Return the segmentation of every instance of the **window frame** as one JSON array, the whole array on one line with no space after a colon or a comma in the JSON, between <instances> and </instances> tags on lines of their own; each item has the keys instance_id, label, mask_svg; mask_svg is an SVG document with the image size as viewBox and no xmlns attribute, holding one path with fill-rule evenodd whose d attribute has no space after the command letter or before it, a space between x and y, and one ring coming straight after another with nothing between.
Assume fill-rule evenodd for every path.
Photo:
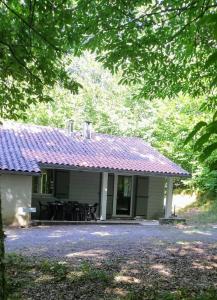
<instances>
[{"instance_id":1,"label":"window frame","mask_svg":"<svg viewBox=\"0 0 217 300\"><path fill-rule=\"evenodd\" d=\"M53 196L54 194L55 175L55 170L53 169L44 169L43 171L42 169L41 175L36 177L35 175L33 178L38 179L38 192L33 192L33 187L32 190L32 194L35 195L40 195L46 197ZM52 172L52 179L51 184L53 184L52 191L51 193L45 193L41 192L43 191L43 175L47 174L48 171Z\"/></svg>"},{"instance_id":2,"label":"window frame","mask_svg":"<svg viewBox=\"0 0 217 300\"><path fill-rule=\"evenodd\" d=\"M113 204L113 211L112 216L115 217L132 217L133 213L133 203L134 199L133 195L134 187L134 175L131 175L123 173L115 173L114 176L114 187ZM130 177L131 177L131 196L130 210L130 214L128 215L117 214L116 211L117 205L117 201L118 183L118 178L119 176Z\"/></svg>"}]
</instances>

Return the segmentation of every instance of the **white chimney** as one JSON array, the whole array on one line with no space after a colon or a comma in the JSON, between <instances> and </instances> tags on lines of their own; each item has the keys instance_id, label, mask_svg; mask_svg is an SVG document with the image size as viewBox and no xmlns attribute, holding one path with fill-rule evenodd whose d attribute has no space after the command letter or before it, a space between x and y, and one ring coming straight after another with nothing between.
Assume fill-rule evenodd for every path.
<instances>
[{"instance_id":1,"label":"white chimney","mask_svg":"<svg viewBox=\"0 0 217 300\"><path fill-rule=\"evenodd\" d=\"M85 121L83 128L83 134L84 138L89 139L91 139L92 129L92 123L88 121Z\"/></svg>"},{"instance_id":2,"label":"white chimney","mask_svg":"<svg viewBox=\"0 0 217 300\"><path fill-rule=\"evenodd\" d=\"M73 132L73 128L74 122L72 119L70 119L66 122L66 126L67 132L69 135Z\"/></svg>"}]
</instances>

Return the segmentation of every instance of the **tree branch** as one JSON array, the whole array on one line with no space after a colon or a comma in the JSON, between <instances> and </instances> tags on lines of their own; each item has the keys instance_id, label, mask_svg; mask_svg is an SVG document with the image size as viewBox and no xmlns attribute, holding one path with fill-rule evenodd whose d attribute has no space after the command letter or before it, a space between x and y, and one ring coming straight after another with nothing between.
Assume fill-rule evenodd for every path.
<instances>
[{"instance_id":1,"label":"tree branch","mask_svg":"<svg viewBox=\"0 0 217 300\"><path fill-rule=\"evenodd\" d=\"M0 41L0 45L1 44L7 47L12 55L19 65L20 65L33 77L39 82L41 83L39 84L43 84L42 80L36 75L32 73L32 71L17 57L15 53L13 48L12 48L10 44L6 43L7 42Z\"/></svg>"},{"instance_id":2,"label":"tree branch","mask_svg":"<svg viewBox=\"0 0 217 300\"><path fill-rule=\"evenodd\" d=\"M6 8L12 13L20 20L37 35L45 42L49 45L55 50L57 51L61 51L62 50L58 48L54 45L45 37L40 33L29 23L20 15L3 1L4 0L1 0L1 1Z\"/></svg>"},{"instance_id":3,"label":"tree branch","mask_svg":"<svg viewBox=\"0 0 217 300\"><path fill-rule=\"evenodd\" d=\"M171 37L170 42L173 40L184 31L185 31L185 29L191 25L193 23L199 19L203 17L206 12L206 11L210 9L210 6L206 6L199 15L198 14L195 18L188 22L179 30Z\"/></svg>"}]
</instances>

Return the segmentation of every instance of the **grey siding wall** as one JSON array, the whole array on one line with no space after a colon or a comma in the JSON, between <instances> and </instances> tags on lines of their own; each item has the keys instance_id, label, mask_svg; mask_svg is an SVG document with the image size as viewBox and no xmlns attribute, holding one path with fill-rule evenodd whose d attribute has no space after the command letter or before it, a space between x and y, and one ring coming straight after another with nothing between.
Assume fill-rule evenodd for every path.
<instances>
[{"instance_id":1,"label":"grey siding wall","mask_svg":"<svg viewBox=\"0 0 217 300\"><path fill-rule=\"evenodd\" d=\"M135 202L135 216L141 216L145 218L147 218L147 207L148 201L149 183L149 177L136 176L136 183Z\"/></svg>"},{"instance_id":2,"label":"grey siding wall","mask_svg":"<svg viewBox=\"0 0 217 300\"><path fill-rule=\"evenodd\" d=\"M147 210L147 219L157 219L162 216L163 216L163 210L164 194L165 182L165 178L159 177L149 177L149 194Z\"/></svg>"},{"instance_id":3,"label":"grey siding wall","mask_svg":"<svg viewBox=\"0 0 217 300\"><path fill-rule=\"evenodd\" d=\"M100 173L81 172L71 171L70 173L69 194L69 199L73 201L77 201L83 203L91 203L89 204L99 203L100 191Z\"/></svg>"}]
</instances>

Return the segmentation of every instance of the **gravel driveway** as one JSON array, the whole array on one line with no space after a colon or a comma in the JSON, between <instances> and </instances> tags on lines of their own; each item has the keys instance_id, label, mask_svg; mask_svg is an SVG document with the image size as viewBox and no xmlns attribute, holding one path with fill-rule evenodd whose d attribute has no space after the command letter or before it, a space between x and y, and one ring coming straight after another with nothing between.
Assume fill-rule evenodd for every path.
<instances>
[{"instance_id":1,"label":"gravel driveway","mask_svg":"<svg viewBox=\"0 0 217 300\"><path fill-rule=\"evenodd\" d=\"M170 226L149 225L145 226L135 225L72 225L65 226L52 226L48 227L44 226L24 229L6 229L7 236L6 243L6 251L11 252L20 252L26 255L32 255L44 257L59 258L64 258L69 259L74 257L78 258L101 259L111 256L115 253L116 256L130 255L142 249L153 245L162 244L167 245L173 243L178 244L186 242L207 243L213 243L217 242L217 226L201 228L187 227L178 228Z\"/></svg>"},{"instance_id":2,"label":"gravel driveway","mask_svg":"<svg viewBox=\"0 0 217 300\"><path fill-rule=\"evenodd\" d=\"M40 259L49 258L65 264L77 272L83 274L78 280L55 282L45 276L38 275L34 269L31 274L33 283L22 291L23 299L34 300L46 299L53 300L86 299L84 300L121 299L132 299L123 297L129 294L137 295L133 299L162 299L161 295L157 298L156 293L170 292L173 294L182 291L192 296L210 289L215 289L216 293L214 297L208 299L217 299L217 226L201 227L193 227L187 226L179 227L152 225L141 226L137 225L70 225L66 226L36 227L24 229L6 229L6 252L15 252L30 256L38 262ZM109 284L105 279L109 275ZM91 264L91 269L86 267ZM184 299L193 299L192 297Z\"/></svg>"}]
</instances>

